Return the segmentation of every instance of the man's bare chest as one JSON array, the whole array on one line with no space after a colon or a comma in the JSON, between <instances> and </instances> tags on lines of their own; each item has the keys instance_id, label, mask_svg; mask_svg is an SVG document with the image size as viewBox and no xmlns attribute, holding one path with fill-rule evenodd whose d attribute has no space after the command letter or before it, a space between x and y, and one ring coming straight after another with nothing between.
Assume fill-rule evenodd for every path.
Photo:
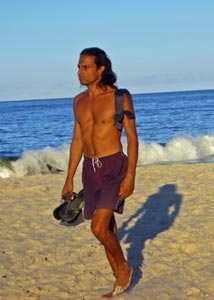
<instances>
[{"instance_id":1,"label":"man's bare chest","mask_svg":"<svg viewBox=\"0 0 214 300\"><path fill-rule=\"evenodd\" d=\"M85 103L78 108L76 114L77 118L81 125L89 122L92 123L102 123L102 124L106 123L111 122L114 120L115 112L115 105L114 101L107 100L109 101L97 101Z\"/></svg>"}]
</instances>

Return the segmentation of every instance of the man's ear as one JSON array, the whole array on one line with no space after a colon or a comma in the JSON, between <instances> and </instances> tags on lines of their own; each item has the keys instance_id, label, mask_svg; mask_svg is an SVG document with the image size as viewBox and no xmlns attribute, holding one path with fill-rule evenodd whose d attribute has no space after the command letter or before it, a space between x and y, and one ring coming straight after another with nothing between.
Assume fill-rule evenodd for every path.
<instances>
[{"instance_id":1,"label":"man's ear","mask_svg":"<svg viewBox=\"0 0 214 300\"><path fill-rule=\"evenodd\" d=\"M100 72L103 73L106 67L104 66L100 66L99 69Z\"/></svg>"}]
</instances>

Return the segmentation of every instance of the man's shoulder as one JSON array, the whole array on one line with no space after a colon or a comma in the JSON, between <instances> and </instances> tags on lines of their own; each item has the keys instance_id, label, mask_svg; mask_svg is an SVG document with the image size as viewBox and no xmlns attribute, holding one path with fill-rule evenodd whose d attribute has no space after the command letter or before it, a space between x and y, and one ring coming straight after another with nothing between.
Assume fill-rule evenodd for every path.
<instances>
[{"instance_id":1,"label":"man's shoulder","mask_svg":"<svg viewBox=\"0 0 214 300\"><path fill-rule=\"evenodd\" d=\"M124 88L118 88L115 93L115 95L117 95L121 96L125 94L129 96L131 96L131 94L128 89Z\"/></svg>"},{"instance_id":2,"label":"man's shoulder","mask_svg":"<svg viewBox=\"0 0 214 300\"><path fill-rule=\"evenodd\" d=\"M87 96L87 91L84 91L78 94L74 97L74 102L78 102L79 101Z\"/></svg>"}]
</instances>

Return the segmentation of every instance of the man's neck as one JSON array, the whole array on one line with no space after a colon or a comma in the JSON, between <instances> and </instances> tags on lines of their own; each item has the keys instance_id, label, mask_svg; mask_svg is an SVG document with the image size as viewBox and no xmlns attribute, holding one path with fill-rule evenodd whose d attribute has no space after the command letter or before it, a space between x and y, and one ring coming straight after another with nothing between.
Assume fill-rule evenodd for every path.
<instances>
[{"instance_id":1,"label":"man's neck","mask_svg":"<svg viewBox=\"0 0 214 300\"><path fill-rule=\"evenodd\" d=\"M88 86L88 91L89 95L94 96L96 96L104 93L105 92L109 90L109 87L107 86L100 86L98 84L94 85Z\"/></svg>"}]
</instances>

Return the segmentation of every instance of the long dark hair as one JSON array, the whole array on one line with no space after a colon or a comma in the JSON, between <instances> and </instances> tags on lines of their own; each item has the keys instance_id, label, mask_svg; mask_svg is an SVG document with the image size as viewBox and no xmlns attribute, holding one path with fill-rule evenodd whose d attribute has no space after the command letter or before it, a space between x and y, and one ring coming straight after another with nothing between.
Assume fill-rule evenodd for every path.
<instances>
[{"instance_id":1,"label":"long dark hair","mask_svg":"<svg viewBox=\"0 0 214 300\"><path fill-rule=\"evenodd\" d=\"M80 55L87 55L94 56L95 58L95 62L98 68L101 66L105 66L105 69L102 74L102 78L100 82L99 81L99 85L104 86L108 85L108 86L112 87L116 87L117 86L113 84L115 83L117 79L116 75L112 70L112 64L106 53L103 50L96 47L90 47L92 48L87 48L81 51Z\"/></svg>"}]
</instances>

